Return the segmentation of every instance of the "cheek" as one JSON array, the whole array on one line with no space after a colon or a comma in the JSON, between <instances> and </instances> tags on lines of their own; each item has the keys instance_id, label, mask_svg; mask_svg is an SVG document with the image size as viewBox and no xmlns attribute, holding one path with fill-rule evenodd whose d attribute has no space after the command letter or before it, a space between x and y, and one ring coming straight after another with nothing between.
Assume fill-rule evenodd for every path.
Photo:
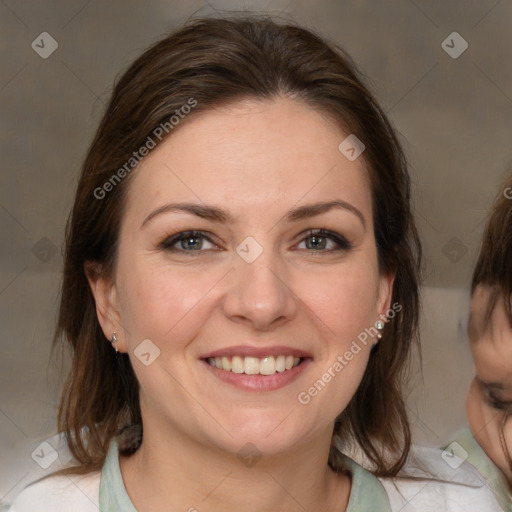
<instances>
[{"instance_id":1,"label":"cheek","mask_svg":"<svg viewBox=\"0 0 512 512\"><path fill-rule=\"evenodd\" d=\"M471 426L471 430L478 435L479 444L487 451L491 447L494 434L497 433L496 425L497 411L490 407L486 402L483 394L478 385L474 380L470 387L467 399L467 415Z\"/></svg>"},{"instance_id":2,"label":"cheek","mask_svg":"<svg viewBox=\"0 0 512 512\"><path fill-rule=\"evenodd\" d=\"M471 426L471 430L476 434L477 441L490 459L505 473L510 472L507 468L506 459L501 445L499 432L501 419L503 413L489 406L485 401L481 393L477 389L475 384L473 384L468 395L467 408L468 419ZM512 422L504 430L505 435L508 448L512 448Z\"/></svg>"},{"instance_id":3,"label":"cheek","mask_svg":"<svg viewBox=\"0 0 512 512\"><path fill-rule=\"evenodd\" d=\"M204 315L204 308L208 302L208 293L223 275L216 272L204 272L198 279L198 272L178 269L163 265L151 265L146 262L130 265L130 271L123 271L129 266L120 265L118 276L122 314L130 344L135 344L146 338L154 339L156 344L162 349L169 339L186 341L192 337L201 324L197 317ZM178 333L187 333L185 338Z\"/></svg>"},{"instance_id":4,"label":"cheek","mask_svg":"<svg viewBox=\"0 0 512 512\"><path fill-rule=\"evenodd\" d=\"M369 262L368 265L349 265L325 276L302 276L296 283L305 306L303 311L315 325L322 338L319 348L320 359L317 363L318 374L313 375L308 388L303 390L301 403L307 400L317 412L325 417L335 418L346 406L358 387L366 369L372 345L372 335L370 330L378 319L376 303L377 270L373 276Z\"/></svg>"},{"instance_id":5,"label":"cheek","mask_svg":"<svg viewBox=\"0 0 512 512\"><path fill-rule=\"evenodd\" d=\"M503 413L492 408L483 403L482 407L483 415L486 423L482 428L480 435L479 442L486 453L502 471L507 471L506 457L500 441L500 426ZM509 432L505 431L507 435L507 442L510 450L511 446Z\"/></svg>"},{"instance_id":6,"label":"cheek","mask_svg":"<svg viewBox=\"0 0 512 512\"><path fill-rule=\"evenodd\" d=\"M377 284L378 280L377 271L373 272L370 264L366 265L347 265L329 273L314 276L304 275L298 280L299 297L318 318L319 322L324 324L326 333L329 337L338 336L340 340L355 337L366 328L373 326L378 319L377 306Z\"/></svg>"}]
</instances>

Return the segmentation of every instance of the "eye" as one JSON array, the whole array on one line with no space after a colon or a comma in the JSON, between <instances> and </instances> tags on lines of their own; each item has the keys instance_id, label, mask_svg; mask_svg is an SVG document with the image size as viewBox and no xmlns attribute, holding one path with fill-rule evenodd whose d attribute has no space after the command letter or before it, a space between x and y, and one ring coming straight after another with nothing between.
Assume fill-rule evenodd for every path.
<instances>
[{"instance_id":1,"label":"eye","mask_svg":"<svg viewBox=\"0 0 512 512\"><path fill-rule=\"evenodd\" d=\"M489 393L487 397L487 401L488 405L495 409L500 410L505 410L512 411L512 403L500 400L494 396L490 393Z\"/></svg>"},{"instance_id":2,"label":"eye","mask_svg":"<svg viewBox=\"0 0 512 512\"><path fill-rule=\"evenodd\" d=\"M329 252L342 250L346 251L352 248L352 244L343 236L322 228L308 231L307 236L299 244L305 243L305 249L310 251L319 252Z\"/></svg>"},{"instance_id":3,"label":"eye","mask_svg":"<svg viewBox=\"0 0 512 512\"><path fill-rule=\"evenodd\" d=\"M488 404L495 409L500 410L509 410L511 404L507 404L507 403L495 400L488 400Z\"/></svg>"},{"instance_id":4,"label":"eye","mask_svg":"<svg viewBox=\"0 0 512 512\"><path fill-rule=\"evenodd\" d=\"M170 251L190 252L201 252L205 250L213 249L217 246L211 241L209 237L202 232L190 230L178 233L167 238L159 244L159 248ZM204 246L208 244L212 245L210 247Z\"/></svg>"}]
</instances>

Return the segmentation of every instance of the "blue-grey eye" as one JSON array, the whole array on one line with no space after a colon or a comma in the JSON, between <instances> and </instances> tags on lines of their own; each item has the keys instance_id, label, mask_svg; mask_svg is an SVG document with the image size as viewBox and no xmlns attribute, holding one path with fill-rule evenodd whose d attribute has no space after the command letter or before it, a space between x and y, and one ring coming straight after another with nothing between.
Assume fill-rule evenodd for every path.
<instances>
[{"instance_id":1,"label":"blue-grey eye","mask_svg":"<svg viewBox=\"0 0 512 512\"><path fill-rule=\"evenodd\" d=\"M160 244L160 248L168 250L171 250L187 252L199 252L202 250L214 248L214 245L208 237L201 232L191 231L187 231L185 232L181 232L166 239ZM209 244L213 247L205 247L205 244Z\"/></svg>"},{"instance_id":2,"label":"blue-grey eye","mask_svg":"<svg viewBox=\"0 0 512 512\"><path fill-rule=\"evenodd\" d=\"M195 250L199 250L202 248L202 244L203 242L202 238L195 236L186 236L188 237L180 239L179 241L181 245L181 248L185 250L190 249Z\"/></svg>"},{"instance_id":3,"label":"blue-grey eye","mask_svg":"<svg viewBox=\"0 0 512 512\"><path fill-rule=\"evenodd\" d=\"M325 237L311 236L305 240L306 242L306 248L309 249L325 249L327 245L328 239Z\"/></svg>"},{"instance_id":4,"label":"blue-grey eye","mask_svg":"<svg viewBox=\"0 0 512 512\"><path fill-rule=\"evenodd\" d=\"M324 229L320 229L318 230L312 230L308 232L306 237L300 243L305 243L307 250L324 252L328 252L338 250L348 250L353 246L342 236Z\"/></svg>"}]
</instances>

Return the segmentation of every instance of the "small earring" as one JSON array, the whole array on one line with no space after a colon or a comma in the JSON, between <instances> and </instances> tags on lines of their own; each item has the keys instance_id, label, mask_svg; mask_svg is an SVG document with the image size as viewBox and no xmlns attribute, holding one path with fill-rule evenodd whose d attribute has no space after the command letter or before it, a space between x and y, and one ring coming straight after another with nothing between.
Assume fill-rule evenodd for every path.
<instances>
[{"instance_id":1,"label":"small earring","mask_svg":"<svg viewBox=\"0 0 512 512\"><path fill-rule=\"evenodd\" d=\"M382 339L383 336L382 331L384 327L384 323L382 321L378 321L376 324L376 327L379 332L378 331L377 337L379 340Z\"/></svg>"},{"instance_id":2,"label":"small earring","mask_svg":"<svg viewBox=\"0 0 512 512\"><path fill-rule=\"evenodd\" d=\"M114 343L117 341L117 337L115 332L114 332L110 340L111 345L115 348L116 353L118 353L118 351L117 347L114 347Z\"/></svg>"}]
</instances>

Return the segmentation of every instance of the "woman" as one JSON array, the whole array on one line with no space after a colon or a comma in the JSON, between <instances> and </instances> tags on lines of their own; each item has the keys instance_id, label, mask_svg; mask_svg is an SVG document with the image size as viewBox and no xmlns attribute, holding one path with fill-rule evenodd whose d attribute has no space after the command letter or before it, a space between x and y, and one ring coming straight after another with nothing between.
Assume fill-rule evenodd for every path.
<instances>
[{"instance_id":1,"label":"woman","mask_svg":"<svg viewBox=\"0 0 512 512\"><path fill-rule=\"evenodd\" d=\"M404 464L410 448L410 432L400 387L418 320L418 270L421 251L411 211L407 168L399 143L384 114L361 81L348 56L301 27L279 25L266 18L195 20L155 45L134 62L118 82L84 164L67 232L64 277L57 339L65 339L73 349L72 367L63 395L58 423L83 477L54 476L27 488L14 504L14 511L35 510L44 499L52 509L112 510L388 511L393 509L379 477L394 477ZM361 448L373 475L341 452L353 443ZM405 501L395 496L393 510L403 509ZM432 498L418 492L421 503L431 505ZM130 441L116 436L126 426Z\"/></svg>"},{"instance_id":2,"label":"woman","mask_svg":"<svg viewBox=\"0 0 512 512\"><path fill-rule=\"evenodd\" d=\"M501 188L487 222L478 260L474 270L471 288L470 317L468 323L468 335L476 372L467 396L467 415L470 425L459 432L451 446L481 472L494 492L503 510L512 512L512 423L510 416L512 409L512 374L511 370L512 352L512 307L511 303L512 289L512 180L510 177Z\"/></svg>"}]
</instances>

